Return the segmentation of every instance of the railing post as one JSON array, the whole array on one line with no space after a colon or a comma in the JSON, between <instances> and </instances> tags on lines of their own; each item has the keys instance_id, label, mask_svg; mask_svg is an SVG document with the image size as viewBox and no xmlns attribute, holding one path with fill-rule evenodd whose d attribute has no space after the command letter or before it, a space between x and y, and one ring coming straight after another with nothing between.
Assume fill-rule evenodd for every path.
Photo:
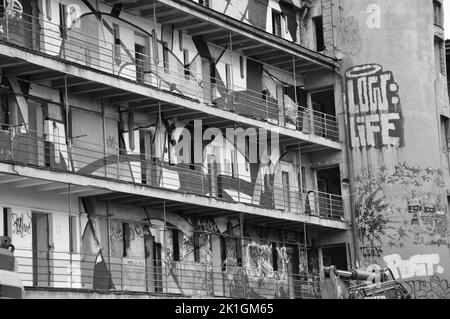
<instances>
[{"instance_id":1,"label":"railing post","mask_svg":"<svg viewBox=\"0 0 450 319\"><path fill-rule=\"evenodd\" d=\"M14 143L13 145L14 139L14 127L12 126L10 126L10 146L11 156L11 160L14 160Z\"/></svg>"},{"instance_id":2,"label":"railing post","mask_svg":"<svg viewBox=\"0 0 450 319\"><path fill-rule=\"evenodd\" d=\"M123 257L121 257L120 260L120 276L121 280L120 278L121 284L121 290L124 290L123 279Z\"/></svg>"},{"instance_id":3,"label":"railing post","mask_svg":"<svg viewBox=\"0 0 450 319\"><path fill-rule=\"evenodd\" d=\"M329 194L330 209L330 213L332 219L333 217L333 203L332 194Z\"/></svg>"},{"instance_id":4,"label":"railing post","mask_svg":"<svg viewBox=\"0 0 450 319\"><path fill-rule=\"evenodd\" d=\"M112 65L112 75L115 75L115 51L112 43L111 45L111 55L112 61L111 59Z\"/></svg>"},{"instance_id":5,"label":"railing post","mask_svg":"<svg viewBox=\"0 0 450 319\"><path fill-rule=\"evenodd\" d=\"M117 163L117 180L120 180L120 149L118 148L116 149Z\"/></svg>"},{"instance_id":6,"label":"railing post","mask_svg":"<svg viewBox=\"0 0 450 319\"><path fill-rule=\"evenodd\" d=\"M201 179L202 195L206 194L205 193L204 188L204 175L203 168L201 168Z\"/></svg>"}]
</instances>

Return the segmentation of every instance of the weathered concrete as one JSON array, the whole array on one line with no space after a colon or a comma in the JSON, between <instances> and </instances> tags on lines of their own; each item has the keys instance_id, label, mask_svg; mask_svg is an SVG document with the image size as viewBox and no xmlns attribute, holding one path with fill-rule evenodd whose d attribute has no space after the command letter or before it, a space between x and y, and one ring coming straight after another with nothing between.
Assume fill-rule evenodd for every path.
<instances>
[{"instance_id":1,"label":"weathered concrete","mask_svg":"<svg viewBox=\"0 0 450 319\"><path fill-rule=\"evenodd\" d=\"M391 267L399 278L412 283L418 280L443 282L442 288L450 277L450 266L447 193L449 188L449 169L443 127L441 123L441 116L447 119L449 106L445 77L439 68L440 61L435 56L435 39L442 39L444 29L434 24L433 1L421 0L416 1L380 0L347 0L342 2L342 17L343 24L337 28L336 39L338 54L342 61L341 75L346 79L346 86L348 131L350 140L346 141L350 151L353 199L357 216L355 225L361 233L358 265L363 268L373 264ZM450 297L448 293L437 287L433 288L437 297Z\"/></svg>"},{"instance_id":2,"label":"weathered concrete","mask_svg":"<svg viewBox=\"0 0 450 319\"><path fill-rule=\"evenodd\" d=\"M147 187L129 183L98 179L90 177L77 175L69 173L56 172L24 166L0 163L0 172L33 178L37 178L55 182L63 182L76 186L82 186L90 188L96 188L113 192L117 192L131 194L146 197L158 198L213 208L233 211L283 220L318 225L325 227L344 230L348 230L348 224L342 221L325 219L319 217L302 214L297 214L238 203L223 202L214 198L210 198L189 194L185 194L167 190Z\"/></svg>"}]
</instances>

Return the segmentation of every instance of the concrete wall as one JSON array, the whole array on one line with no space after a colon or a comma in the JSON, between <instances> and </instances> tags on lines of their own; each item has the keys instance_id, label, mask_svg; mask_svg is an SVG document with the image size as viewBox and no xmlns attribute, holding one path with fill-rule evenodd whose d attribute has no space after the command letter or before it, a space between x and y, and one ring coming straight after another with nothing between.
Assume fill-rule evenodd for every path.
<instances>
[{"instance_id":1,"label":"concrete wall","mask_svg":"<svg viewBox=\"0 0 450 319\"><path fill-rule=\"evenodd\" d=\"M390 267L396 276L404 281L415 297L446 298L450 295L444 288L450 276L450 267L447 194L448 186L448 165L444 160L439 116L447 114L449 104L446 89L442 90L444 75L437 71L434 44L435 37L442 37L443 30L433 24L433 2L424 0L414 1L357 1L347 0L342 2L342 23L336 30L337 54L341 60L341 70L346 82L345 88L351 164L354 182L352 186L357 217L357 226L360 230L360 268L366 268L373 264Z\"/></svg>"}]
</instances>

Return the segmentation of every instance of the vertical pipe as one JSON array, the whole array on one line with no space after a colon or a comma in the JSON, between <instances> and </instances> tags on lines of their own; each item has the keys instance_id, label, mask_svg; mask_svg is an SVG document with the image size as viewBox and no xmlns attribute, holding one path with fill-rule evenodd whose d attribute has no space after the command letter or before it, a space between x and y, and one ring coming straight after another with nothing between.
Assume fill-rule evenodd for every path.
<instances>
[{"instance_id":1,"label":"vertical pipe","mask_svg":"<svg viewBox=\"0 0 450 319\"><path fill-rule=\"evenodd\" d=\"M107 170L108 172L107 166L108 168L107 155L107 145L106 130L106 126L105 109L104 100L101 100L102 118L103 138L103 150L104 162L105 178L109 177L107 175Z\"/></svg>"},{"instance_id":2,"label":"vertical pipe","mask_svg":"<svg viewBox=\"0 0 450 319\"><path fill-rule=\"evenodd\" d=\"M110 230L110 223L109 200L107 200L106 203L106 214L107 228L108 246L108 266L109 272L112 276L111 267L111 255ZM112 282L112 277L111 280Z\"/></svg>"},{"instance_id":3,"label":"vertical pipe","mask_svg":"<svg viewBox=\"0 0 450 319\"><path fill-rule=\"evenodd\" d=\"M308 257L307 236L306 228L306 224L304 223L303 222L304 234L304 242L305 252L306 264L306 268L307 276L309 276L309 272Z\"/></svg>"},{"instance_id":4,"label":"vertical pipe","mask_svg":"<svg viewBox=\"0 0 450 319\"><path fill-rule=\"evenodd\" d=\"M296 124L297 128L300 127L298 112L298 101L297 86L296 71L296 67L295 56L293 56L293 73L294 87L295 101L296 113L294 114L297 114L296 119L297 123Z\"/></svg>"},{"instance_id":5,"label":"vertical pipe","mask_svg":"<svg viewBox=\"0 0 450 319\"><path fill-rule=\"evenodd\" d=\"M161 135L162 120L161 107L161 101L159 101L158 104L158 127L159 133L157 132L155 133L160 135L160 153L161 151L160 156L161 156L160 161L161 165L160 163L161 168L159 182L160 185L156 186L159 187L164 188L164 176L163 172L164 168L164 163L165 145L166 137L162 138Z\"/></svg>"},{"instance_id":6,"label":"vertical pipe","mask_svg":"<svg viewBox=\"0 0 450 319\"><path fill-rule=\"evenodd\" d=\"M240 213L240 232L241 250L241 256L242 264L245 264L244 263L244 255L245 249L244 244L245 246L244 239L244 221L245 221L244 217L244 213ZM246 298L246 287L245 278L243 284L244 298ZM242 266L244 265L240 265ZM248 259L248 256L247 257Z\"/></svg>"},{"instance_id":7,"label":"vertical pipe","mask_svg":"<svg viewBox=\"0 0 450 319\"><path fill-rule=\"evenodd\" d=\"M70 260L69 264L70 266L70 288L72 288L73 284L73 246L73 237L74 235L72 229L73 226L72 223L71 209L72 211L71 204L71 199L72 201L71 194L71 185L69 182L68 187L68 193L69 201L68 205L69 213L69 226L72 228L68 231L71 235L71 237L69 239L71 242L70 246L71 248L69 252Z\"/></svg>"},{"instance_id":8,"label":"vertical pipe","mask_svg":"<svg viewBox=\"0 0 450 319\"><path fill-rule=\"evenodd\" d=\"M70 132L71 130L69 129L70 123L69 119L70 113L70 108L69 104L67 78L67 74L65 74L64 77L64 90L65 118L65 127L66 143L68 150L68 161L67 166L71 171L72 167L72 145L73 141Z\"/></svg>"},{"instance_id":9,"label":"vertical pipe","mask_svg":"<svg viewBox=\"0 0 450 319\"><path fill-rule=\"evenodd\" d=\"M117 180L120 180L120 149L118 146L116 150L117 162Z\"/></svg>"},{"instance_id":10,"label":"vertical pipe","mask_svg":"<svg viewBox=\"0 0 450 319\"><path fill-rule=\"evenodd\" d=\"M166 207L166 203L164 199L163 202L163 217L164 221L163 230L163 248L167 241L166 240L167 224ZM165 276L166 286L165 284L167 292L168 292L168 277L167 275ZM165 265L163 265L167 268L167 264ZM166 270L165 268L165 272L167 272L167 269ZM170 265L169 266L170 268Z\"/></svg>"},{"instance_id":11,"label":"vertical pipe","mask_svg":"<svg viewBox=\"0 0 450 319\"><path fill-rule=\"evenodd\" d=\"M234 111L236 107L235 102L236 104L235 95L235 88L234 75L233 58L234 60L233 50L232 33L231 30L229 34L230 46L230 57L231 61L230 65L231 73L230 71L231 80L231 88L230 88L232 91L232 105Z\"/></svg>"},{"instance_id":12,"label":"vertical pipe","mask_svg":"<svg viewBox=\"0 0 450 319\"><path fill-rule=\"evenodd\" d=\"M236 122L234 122L234 145L235 145L234 149L235 155L234 157L235 163L232 163L236 170L236 174L238 182L238 200L239 204L241 202L240 198L241 190L241 184L239 172L238 150L238 146L236 133L237 125L236 127ZM245 148L244 151L245 153Z\"/></svg>"},{"instance_id":13,"label":"vertical pipe","mask_svg":"<svg viewBox=\"0 0 450 319\"><path fill-rule=\"evenodd\" d=\"M300 177L298 182L299 188L300 208L300 214L304 214L303 207L303 202L304 204L303 197L303 187L304 189L303 180L302 162L301 145L300 141L298 141L298 152L299 160L298 158L299 172L300 172L299 177Z\"/></svg>"}]
</instances>

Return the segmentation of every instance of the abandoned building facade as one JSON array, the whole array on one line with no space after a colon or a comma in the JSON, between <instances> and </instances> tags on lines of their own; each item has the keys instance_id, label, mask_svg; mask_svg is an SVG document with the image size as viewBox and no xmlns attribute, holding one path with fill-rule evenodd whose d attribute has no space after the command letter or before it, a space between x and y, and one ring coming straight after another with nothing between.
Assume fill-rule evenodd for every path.
<instances>
[{"instance_id":1,"label":"abandoned building facade","mask_svg":"<svg viewBox=\"0 0 450 319\"><path fill-rule=\"evenodd\" d=\"M18 270L29 297L114 295L249 298L320 298L320 268L334 264L338 269L389 267L415 298L445 298L450 295L450 246L448 229L449 159L448 142L450 110L447 83L442 1L436 0L237 0L1 0L0 9L0 235L12 237Z\"/></svg>"}]
</instances>

